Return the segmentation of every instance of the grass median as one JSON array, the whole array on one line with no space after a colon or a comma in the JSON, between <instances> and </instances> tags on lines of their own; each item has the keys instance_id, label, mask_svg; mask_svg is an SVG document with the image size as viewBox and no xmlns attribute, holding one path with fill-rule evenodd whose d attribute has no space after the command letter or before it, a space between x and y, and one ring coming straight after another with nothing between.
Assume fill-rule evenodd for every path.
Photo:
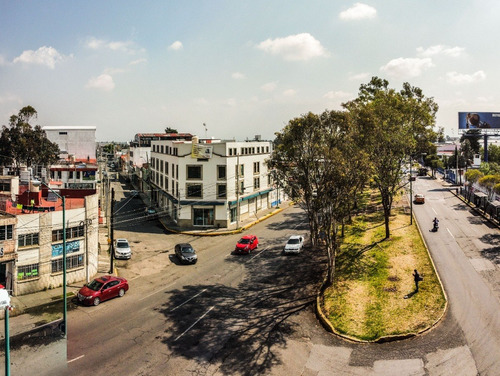
<instances>
[{"instance_id":1,"label":"grass median","mask_svg":"<svg viewBox=\"0 0 500 376\"><path fill-rule=\"evenodd\" d=\"M437 322L442 315L446 306L445 296L428 253L415 223L411 226L409 213L405 213L404 208L395 206L390 224L391 238L385 240L384 215L380 210L357 216L346 230L344 241L336 261L336 277L333 285L325 290L321 302L323 311L338 333L361 340L374 341L382 337L406 335L427 329ZM424 278L419 285L419 291L415 293L415 286L412 273L415 268Z\"/></svg>"}]
</instances>

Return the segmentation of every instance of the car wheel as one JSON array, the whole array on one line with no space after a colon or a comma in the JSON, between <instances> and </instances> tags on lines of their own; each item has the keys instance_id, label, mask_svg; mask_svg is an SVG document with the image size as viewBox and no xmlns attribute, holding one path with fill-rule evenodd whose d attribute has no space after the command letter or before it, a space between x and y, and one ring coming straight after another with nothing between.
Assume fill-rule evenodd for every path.
<instances>
[{"instance_id":1,"label":"car wheel","mask_svg":"<svg viewBox=\"0 0 500 376\"><path fill-rule=\"evenodd\" d=\"M97 296L94 300L93 304L95 305L93 306L98 306L100 304L100 300Z\"/></svg>"},{"instance_id":2,"label":"car wheel","mask_svg":"<svg viewBox=\"0 0 500 376\"><path fill-rule=\"evenodd\" d=\"M118 295L119 297L123 297L125 293L125 291L122 287L122 289L120 289Z\"/></svg>"}]
</instances>

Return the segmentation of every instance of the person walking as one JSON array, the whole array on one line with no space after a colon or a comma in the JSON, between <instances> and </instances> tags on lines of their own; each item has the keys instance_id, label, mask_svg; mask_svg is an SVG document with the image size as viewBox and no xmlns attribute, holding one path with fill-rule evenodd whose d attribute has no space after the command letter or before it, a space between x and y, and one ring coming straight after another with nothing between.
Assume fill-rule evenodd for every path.
<instances>
[{"instance_id":1,"label":"person walking","mask_svg":"<svg viewBox=\"0 0 500 376\"><path fill-rule=\"evenodd\" d=\"M418 272L417 269L414 269L413 278L414 276L415 288L415 292L417 292L419 291L419 287L418 286L419 282L423 280L423 279Z\"/></svg>"}]
</instances>

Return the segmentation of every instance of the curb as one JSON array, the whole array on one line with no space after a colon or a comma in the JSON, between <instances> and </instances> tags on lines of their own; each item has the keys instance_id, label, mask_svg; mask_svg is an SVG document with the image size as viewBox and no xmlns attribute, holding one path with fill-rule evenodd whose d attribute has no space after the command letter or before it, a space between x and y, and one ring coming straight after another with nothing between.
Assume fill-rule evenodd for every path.
<instances>
[{"instance_id":1,"label":"curb","mask_svg":"<svg viewBox=\"0 0 500 376\"><path fill-rule=\"evenodd\" d=\"M321 306L321 300L326 287L327 277L325 277L319 291L316 296L315 310L317 318L325 329L335 335L345 340L356 343L384 343L407 339L420 335L435 328L441 321L446 314L449 306L448 302L448 298L440 277L437 271L433 260L429 252L429 250L417 221L415 220L416 225L423 243L441 287L445 300L445 306L442 313L433 324L415 333L410 333L380 337L374 340L363 340L338 332L323 312Z\"/></svg>"},{"instance_id":2,"label":"curb","mask_svg":"<svg viewBox=\"0 0 500 376\"><path fill-rule=\"evenodd\" d=\"M245 230L263 221L276 214L277 214L286 209L282 207L283 208L278 208L272 212L252 222L234 230L223 231L215 232L202 232L188 231L176 230L169 227L162 221L160 219L160 222L165 229L169 232L186 235L198 236L202 237L204 236L208 237L219 236L231 235L243 232ZM288 205L291 206L292 204Z\"/></svg>"}]
</instances>

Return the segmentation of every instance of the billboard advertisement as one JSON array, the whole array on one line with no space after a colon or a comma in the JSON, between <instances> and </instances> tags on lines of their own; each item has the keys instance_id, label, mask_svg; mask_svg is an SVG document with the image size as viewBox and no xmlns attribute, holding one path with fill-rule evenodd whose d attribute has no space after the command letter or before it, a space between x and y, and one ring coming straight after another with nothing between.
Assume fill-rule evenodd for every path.
<instances>
[{"instance_id":1,"label":"billboard advertisement","mask_svg":"<svg viewBox=\"0 0 500 376\"><path fill-rule=\"evenodd\" d=\"M500 129L500 112L496 113L488 112L459 112L458 121L459 119L459 129L463 130L474 129Z\"/></svg>"},{"instance_id":2,"label":"billboard advertisement","mask_svg":"<svg viewBox=\"0 0 500 376\"><path fill-rule=\"evenodd\" d=\"M204 159L208 159L212 157L212 145L208 146L206 145L193 143L191 157L194 158Z\"/></svg>"}]
</instances>

